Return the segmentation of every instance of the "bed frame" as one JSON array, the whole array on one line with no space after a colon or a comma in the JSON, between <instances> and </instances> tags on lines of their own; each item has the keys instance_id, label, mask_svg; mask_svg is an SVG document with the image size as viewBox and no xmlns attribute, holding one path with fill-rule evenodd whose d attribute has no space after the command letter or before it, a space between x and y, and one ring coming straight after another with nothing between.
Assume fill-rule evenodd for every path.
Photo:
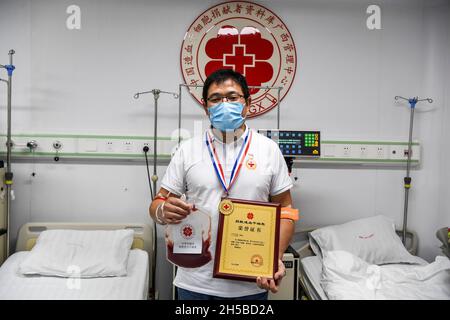
<instances>
[{"instance_id":1,"label":"bed frame","mask_svg":"<svg viewBox=\"0 0 450 320\"><path fill-rule=\"evenodd\" d=\"M299 269L299 273L298 277L300 286L299 298L303 300L316 300L315 296L311 294L308 289L306 275L302 265L301 260L306 257L315 255L310 246L309 241L297 250L300 257ZM418 238L417 234L413 231L408 230L406 233L406 248L410 254L415 255L417 254L418 242ZM299 233L307 233L309 238L309 233L310 233L318 228L312 228L308 229L304 229ZM401 238L402 234L402 230L396 230L396 232Z\"/></svg>"},{"instance_id":2,"label":"bed frame","mask_svg":"<svg viewBox=\"0 0 450 320\"><path fill-rule=\"evenodd\" d=\"M42 231L58 229L75 230L109 230L132 229L134 232L134 237L131 249L140 249L145 251L148 253L150 270L149 279L149 291L152 291L153 285L154 264L155 260L155 253L154 232L153 228L149 224L135 223L54 223L40 222L38 223L26 223L20 228L16 247L16 251L30 251L34 246L39 235Z\"/></svg>"}]
</instances>

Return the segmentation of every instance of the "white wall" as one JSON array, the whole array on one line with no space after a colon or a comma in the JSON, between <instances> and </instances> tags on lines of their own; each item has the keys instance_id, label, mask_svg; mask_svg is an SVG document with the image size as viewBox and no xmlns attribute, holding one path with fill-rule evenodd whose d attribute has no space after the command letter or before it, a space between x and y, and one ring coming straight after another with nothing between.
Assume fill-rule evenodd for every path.
<instances>
[{"instance_id":1,"label":"white wall","mask_svg":"<svg viewBox=\"0 0 450 320\"><path fill-rule=\"evenodd\" d=\"M450 208L450 189L448 185L448 182L450 178L450 171L448 166L450 155L449 145L450 137L450 80L448 76L450 73L450 55L448 54L450 51L450 9L447 5L447 9L440 11L438 7L435 14L440 17L438 27L443 29L440 31L442 44L439 49L441 53L438 55L442 58L440 70L441 76L439 80L443 82L436 87L442 88L442 103L443 109L439 116L441 116L438 136L440 136L439 142L439 147L441 155L440 159L438 184L439 192L439 200L438 212L435 217L436 225L445 226L450 226L450 213L448 208Z\"/></svg>"},{"instance_id":2,"label":"white wall","mask_svg":"<svg viewBox=\"0 0 450 320\"><path fill-rule=\"evenodd\" d=\"M298 72L290 92L283 102L280 125L287 129L319 129L324 138L384 138L408 139L409 109L394 103L394 95L432 97L436 102L431 106L423 106L428 112L416 112L414 138L423 142L422 168L412 171L413 185L410 196L409 228L418 232L420 238L419 255L430 261L439 251L434 232L439 228L450 224L448 183L450 175L447 165L449 156L450 84L448 78L450 71L450 24L449 1L401 0L375 1L382 9L382 31L369 31L365 26L367 6L373 1L332 0L260 1L284 20L296 42L299 60ZM16 49L13 102L13 133L56 133L134 135L153 135L152 96L138 100L131 99L134 92L154 88L176 91L182 79L179 67L179 49L186 29L200 13L219 1L112 1L0 0L0 63L7 64L7 53L10 48ZM150 200L144 166L139 165L14 163L16 199L12 208L12 232L14 237L20 225L30 221L133 221L148 222L147 209ZM347 169L329 167L325 169L302 168L296 170L300 179L292 191L295 203L301 209L303 218L297 229L345 222L353 219L381 214L391 217L401 227L403 215L403 170ZM160 134L167 137L177 125L178 101L163 95L160 100ZM160 245L157 284L162 298L170 298L169 264L164 259L164 248ZM204 115L191 98L186 95L183 101L183 127L192 130L194 120L204 120ZM66 7L75 3L82 8L82 31L68 31L65 27ZM276 112L271 112L259 119L249 121L252 127L270 127L276 125ZM0 132L6 132L5 112L6 90L0 87ZM164 173L165 167L158 167L160 178Z\"/></svg>"}]
</instances>

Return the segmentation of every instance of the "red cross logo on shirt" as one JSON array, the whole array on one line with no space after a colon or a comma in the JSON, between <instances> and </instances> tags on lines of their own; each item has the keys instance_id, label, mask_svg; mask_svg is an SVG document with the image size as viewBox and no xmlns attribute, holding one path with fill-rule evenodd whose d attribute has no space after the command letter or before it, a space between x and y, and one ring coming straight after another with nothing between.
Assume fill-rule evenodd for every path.
<instances>
[{"instance_id":1,"label":"red cross logo on shirt","mask_svg":"<svg viewBox=\"0 0 450 320\"><path fill-rule=\"evenodd\" d=\"M256 168L256 162L251 158L247 160L246 163L246 167L250 170L255 170Z\"/></svg>"}]
</instances>

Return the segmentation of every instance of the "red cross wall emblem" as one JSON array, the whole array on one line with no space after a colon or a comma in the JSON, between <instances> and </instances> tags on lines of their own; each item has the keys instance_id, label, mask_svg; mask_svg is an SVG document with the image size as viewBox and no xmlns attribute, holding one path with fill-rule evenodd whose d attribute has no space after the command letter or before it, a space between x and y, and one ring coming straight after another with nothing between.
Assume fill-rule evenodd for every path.
<instances>
[{"instance_id":1,"label":"red cross wall emblem","mask_svg":"<svg viewBox=\"0 0 450 320\"><path fill-rule=\"evenodd\" d=\"M229 68L241 73L246 77L249 86L259 86L282 87L280 99L282 100L287 94L294 81L297 67L297 55L293 37L284 22L273 12L267 8L255 3L243 1L232 1L219 4L206 10L198 16L187 30L181 47L180 64L183 77L186 84L193 85L202 85L208 75L220 68ZM277 90L259 89L251 89L252 102L248 117L254 117L265 113L274 108L278 102ZM191 94L201 105L202 87L190 89Z\"/></svg>"},{"instance_id":2,"label":"red cross wall emblem","mask_svg":"<svg viewBox=\"0 0 450 320\"><path fill-rule=\"evenodd\" d=\"M242 74L246 74L246 67L254 67L255 55L251 54L247 55L245 51L246 47L243 45L235 44L233 46L233 50L231 54L223 54L224 60L224 67L230 67L236 71Z\"/></svg>"}]
</instances>

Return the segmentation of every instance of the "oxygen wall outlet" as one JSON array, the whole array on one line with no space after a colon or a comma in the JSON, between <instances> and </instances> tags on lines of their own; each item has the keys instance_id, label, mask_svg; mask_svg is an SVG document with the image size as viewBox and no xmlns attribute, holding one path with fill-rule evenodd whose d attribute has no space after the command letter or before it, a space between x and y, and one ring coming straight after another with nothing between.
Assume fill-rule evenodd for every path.
<instances>
[{"instance_id":1,"label":"oxygen wall outlet","mask_svg":"<svg viewBox=\"0 0 450 320\"><path fill-rule=\"evenodd\" d=\"M391 146L390 147L389 158L393 160L396 160L407 159L407 155L408 147L405 145L393 145ZM405 157L405 153L406 151L406 155Z\"/></svg>"}]
</instances>

